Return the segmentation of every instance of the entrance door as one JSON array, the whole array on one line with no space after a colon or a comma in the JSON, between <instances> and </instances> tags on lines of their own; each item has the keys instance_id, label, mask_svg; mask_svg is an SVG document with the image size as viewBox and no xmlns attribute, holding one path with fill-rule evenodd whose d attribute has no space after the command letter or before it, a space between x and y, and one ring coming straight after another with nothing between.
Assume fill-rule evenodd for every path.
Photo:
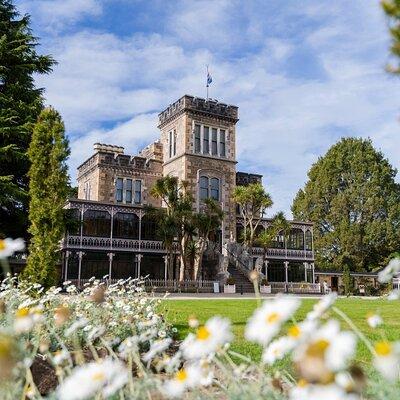
<instances>
[{"instance_id":1,"label":"entrance door","mask_svg":"<svg viewBox=\"0 0 400 400\"><path fill-rule=\"evenodd\" d=\"M338 277L331 277L331 290L337 292L338 292Z\"/></svg>"}]
</instances>

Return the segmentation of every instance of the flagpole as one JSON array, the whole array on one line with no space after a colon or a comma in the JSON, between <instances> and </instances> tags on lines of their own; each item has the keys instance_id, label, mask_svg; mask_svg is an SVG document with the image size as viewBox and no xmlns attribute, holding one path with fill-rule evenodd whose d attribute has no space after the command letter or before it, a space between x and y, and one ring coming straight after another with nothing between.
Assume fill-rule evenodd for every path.
<instances>
[{"instance_id":1,"label":"flagpole","mask_svg":"<svg viewBox=\"0 0 400 400\"><path fill-rule=\"evenodd\" d=\"M206 67L206 99L208 102L209 95L209 91L208 76L208 64Z\"/></svg>"}]
</instances>

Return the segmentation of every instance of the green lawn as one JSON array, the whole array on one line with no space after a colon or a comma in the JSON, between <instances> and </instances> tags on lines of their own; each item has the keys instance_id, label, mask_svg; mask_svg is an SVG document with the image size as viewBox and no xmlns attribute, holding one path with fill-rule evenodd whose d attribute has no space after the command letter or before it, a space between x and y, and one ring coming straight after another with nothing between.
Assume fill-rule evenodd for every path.
<instances>
[{"instance_id":1,"label":"green lawn","mask_svg":"<svg viewBox=\"0 0 400 400\"><path fill-rule=\"evenodd\" d=\"M161 310L164 314L168 322L172 323L178 330L180 338L184 338L189 331L187 323L189 316L194 315L203 323L212 316L217 315L228 317L232 322L235 339L232 345L232 349L251 357L255 360L259 360L261 352L259 345L247 342L244 338L244 330L246 322L256 307L256 301L252 299L228 300L207 300L198 299L194 300L164 300L161 306ZM391 302L383 299L344 298L337 300L336 306L350 317L356 326L372 341L380 340L384 337L390 340L400 340L400 303L395 301ZM366 315L371 312L378 312L384 320L384 326L375 330L369 327L366 322ZM300 321L312 307L316 300L310 299L303 299L301 307L295 317ZM371 356L365 346L360 342L357 354L358 361L367 362ZM342 327L346 328L347 323L343 322Z\"/></svg>"}]
</instances>

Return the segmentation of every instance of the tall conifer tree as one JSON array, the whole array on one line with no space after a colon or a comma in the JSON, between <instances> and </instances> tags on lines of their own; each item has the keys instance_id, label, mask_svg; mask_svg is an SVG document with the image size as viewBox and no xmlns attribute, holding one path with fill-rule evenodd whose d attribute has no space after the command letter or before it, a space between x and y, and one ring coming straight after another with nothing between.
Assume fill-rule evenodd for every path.
<instances>
[{"instance_id":1,"label":"tall conifer tree","mask_svg":"<svg viewBox=\"0 0 400 400\"><path fill-rule=\"evenodd\" d=\"M64 233L64 212L63 208L69 192L69 180L66 162L69 155L69 145L64 133L64 125L58 112L51 108L47 108L42 111L34 128L30 147L28 153L31 164L29 173L30 183L29 190L30 202L29 206L30 232L32 237L29 249L30 253L23 276L28 279L48 287L57 283L56 265L59 260L60 241Z\"/></svg>"},{"instance_id":2,"label":"tall conifer tree","mask_svg":"<svg viewBox=\"0 0 400 400\"><path fill-rule=\"evenodd\" d=\"M50 73L54 60L49 56L39 55L36 50L38 43L36 38L31 34L29 16L20 16L10 0L0 0L0 237L8 236L13 237L21 236L25 237L27 228L28 180L29 161L27 151L31 138L33 126L43 108L43 90L35 87L33 75Z\"/></svg>"}]
</instances>

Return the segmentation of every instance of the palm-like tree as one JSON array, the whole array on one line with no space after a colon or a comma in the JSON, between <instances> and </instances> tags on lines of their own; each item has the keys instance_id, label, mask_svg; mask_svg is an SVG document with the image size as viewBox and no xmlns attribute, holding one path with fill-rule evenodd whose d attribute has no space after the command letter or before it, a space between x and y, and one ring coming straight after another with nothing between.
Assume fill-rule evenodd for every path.
<instances>
[{"instance_id":1,"label":"palm-like tree","mask_svg":"<svg viewBox=\"0 0 400 400\"><path fill-rule=\"evenodd\" d=\"M285 217L284 212L279 212L273 217L269 226L258 235L255 242L263 248L263 264L264 266L267 258L267 251L273 244L276 240L279 235L283 236L285 242L290 232L291 226L289 222Z\"/></svg>"}]
</instances>

